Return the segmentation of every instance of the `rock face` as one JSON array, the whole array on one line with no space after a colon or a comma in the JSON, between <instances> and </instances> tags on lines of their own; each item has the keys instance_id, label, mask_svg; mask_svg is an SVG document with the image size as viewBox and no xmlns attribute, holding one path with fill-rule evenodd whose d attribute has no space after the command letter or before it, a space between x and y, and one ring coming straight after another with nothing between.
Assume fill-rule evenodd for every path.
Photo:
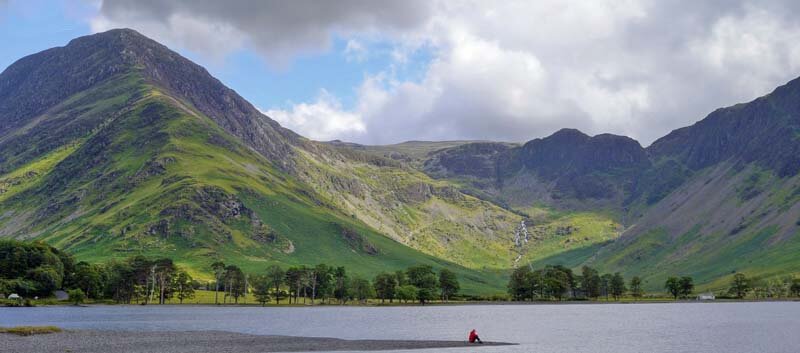
<instances>
[{"instance_id":1,"label":"rock face","mask_svg":"<svg viewBox=\"0 0 800 353\"><path fill-rule=\"evenodd\" d=\"M782 177L796 175L800 169L800 145L798 138L800 131L800 79L796 79L778 88L770 94L750 102L716 110L704 119L691 126L678 129L654 142L647 150L656 159L674 158L693 170L697 170L730 160L746 163L754 163L774 171Z\"/></svg>"},{"instance_id":2,"label":"rock face","mask_svg":"<svg viewBox=\"0 0 800 353\"><path fill-rule=\"evenodd\" d=\"M493 178L497 176L497 158L512 149L507 144L487 142L480 142L478 143L471 143L439 151L424 163L424 170L429 174L438 176L459 175L481 178Z\"/></svg>"},{"instance_id":3,"label":"rock face","mask_svg":"<svg viewBox=\"0 0 800 353\"><path fill-rule=\"evenodd\" d=\"M508 193L517 194L517 190L503 191L509 185L521 185L540 184L553 199L604 200L622 200L626 192L634 186L636 177L652 165L645 150L634 140L628 137L606 134L591 137L575 129L562 129L547 138L531 140L522 146L514 147L498 143L472 143L437 151L424 164L425 171L436 178L453 178L466 177L473 178L475 187L496 195L502 200L508 201L513 197L502 195ZM541 198L541 193L530 197ZM530 203L541 201L531 199Z\"/></svg>"}]
</instances>

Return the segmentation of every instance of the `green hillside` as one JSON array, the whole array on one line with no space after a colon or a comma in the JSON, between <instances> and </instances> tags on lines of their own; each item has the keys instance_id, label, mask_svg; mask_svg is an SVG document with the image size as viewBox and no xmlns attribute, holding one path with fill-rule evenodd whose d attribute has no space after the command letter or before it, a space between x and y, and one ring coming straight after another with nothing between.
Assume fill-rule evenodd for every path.
<instances>
[{"instance_id":1,"label":"green hillside","mask_svg":"<svg viewBox=\"0 0 800 353\"><path fill-rule=\"evenodd\" d=\"M201 278L209 278L209 264L218 259L237 264L251 273L262 270L272 263L288 265L323 263L346 266L356 273L371 276L380 271L401 269L419 262L456 269L464 279L466 292L479 293L496 292L503 284L499 276L472 271L418 252L381 235L366 225L323 202L302 183L275 168L268 160L229 135L201 113L145 81L136 71L112 79L102 86L79 94L49 110L48 117L75 114L108 114L112 116L87 135L35 158L0 177L3 183L0 225L6 235L25 238L36 237L74 254L80 259L100 262L140 254L171 257ZM109 94L108 87L125 88L120 95ZM112 103L124 102L122 108Z\"/></svg>"}]
</instances>

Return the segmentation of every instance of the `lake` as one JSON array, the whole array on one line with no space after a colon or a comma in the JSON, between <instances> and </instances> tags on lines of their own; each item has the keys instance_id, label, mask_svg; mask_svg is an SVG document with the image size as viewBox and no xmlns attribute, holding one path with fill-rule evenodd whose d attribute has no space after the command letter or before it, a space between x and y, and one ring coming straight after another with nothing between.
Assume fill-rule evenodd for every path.
<instances>
[{"instance_id":1,"label":"lake","mask_svg":"<svg viewBox=\"0 0 800 353\"><path fill-rule=\"evenodd\" d=\"M484 340L514 342L520 346L489 347L467 350L471 352L499 353L536 352L561 353L587 352L598 353L650 352L657 353L676 352L741 353L800 352L800 302L755 302L743 303L577 304L549 305L477 305L410 307L306 307L298 308L186 306L121 306L0 308L0 326L31 325L56 325L63 328L115 330L220 330L254 334L334 337L349 339L402 339L463 340L471 328L476 328ZM447 350L462 352L466 350L459 348ZM413 352L434 352L421 350Z\"/></svg>"}]
</instances>

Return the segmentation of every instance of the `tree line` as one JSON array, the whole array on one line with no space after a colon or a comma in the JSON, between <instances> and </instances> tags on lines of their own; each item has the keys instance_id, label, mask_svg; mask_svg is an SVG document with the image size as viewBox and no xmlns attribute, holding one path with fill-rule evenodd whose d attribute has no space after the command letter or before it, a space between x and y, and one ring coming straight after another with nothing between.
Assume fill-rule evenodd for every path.
<instances>
[{"instance_id":1,"label":"tree line","mask_svg":"<svg viewBox=\"0 0 800 353\"><path fill-rule=\"evenodd\" d=\"M627 293L636 298L642 297L644 293L641 278L633 277L627 285L621 273L607 274L601 274L596 270L588 266L583 266L580 273L574 273L572 269L559 265L548 265L543 268L534 270L531 266L524 266L514 269L510 277L507 288L512 300L521 301L579 299L591 299L596 300L601 297L617 300Z\"/></svg>"},{"instance_id":2,"label":"tree line","mask_svg":"<svg viewBox=\"0 0 800 353\"><path fill-rule=\"evenodd\" d=\"M251 293L258 303L265 304L273 300L278 304L283 300L295 303L315 302L344 304L351 301L364 303L368 299L377 298L382 302L398 300L406 303L417 301L422 304L437 299L447 301L459 293L460 285L455 273L447 269L436 271L430 265L416 265L401 271L380 273L371 280L349 273L346 268L320 264L312 267L302 266L283 268L277 265L269 266L259 273L247 274L236 265L214 262L210 268L215 281L204 283L194 280L190 274L168 258L151 259L143 256L136 256L123 260L114 260L101 264L75 261L72 256L40 242L25 243L16 241L0 240L0 294L16 293L25 297L50 296L57 289L69 290L70 297L113 300L118 303L165 303L171 299L184 300L193 298L197 289L214 291L215 303L238 303L241 298Z\"/></svg>"},{"instance_id":3,"label":"tree line","mask_svg":"<svg viewBox=\"0 0 800 353\"><path fill-rule=\"evenodd\" d=\"M446 302L459 292L460 285L454 272L442 268L437 274L433 267L428 265L415 265L403 271L378 273L372 281L356 275L350 275L345 268L320 264L313 267L302 266L283 268L277 265L268 266L263 272L251 277L252 292L257 301L263 305L273 300L278 304L284 299L295 304L310 302L313 306L318 300L324 304L338 303L345 304L349 301L363 303L372 298L380 299L382 303L398 300L406 303L416 301L423 305L432 300L439 299ZM220 262L211 265L215 269L223 268L224 264ZM218 277L216 283L224 282L224 278Z\"/></svg>"},{"instance_id":4,"label":"tree line","mask_svg":"<svg viewBox=\"0 0 800 353\"><path fill-rule=\"evenodd\" d=\"M728 295L740 299L742 299L751 295L756 299L783 298L791 296L796 297L800 297L800 278L796 278L791 276L785 276L779 279L763 280L748 278L744 273L735 273L731 281L728 291Z\"/></svg>"}]
</instances>

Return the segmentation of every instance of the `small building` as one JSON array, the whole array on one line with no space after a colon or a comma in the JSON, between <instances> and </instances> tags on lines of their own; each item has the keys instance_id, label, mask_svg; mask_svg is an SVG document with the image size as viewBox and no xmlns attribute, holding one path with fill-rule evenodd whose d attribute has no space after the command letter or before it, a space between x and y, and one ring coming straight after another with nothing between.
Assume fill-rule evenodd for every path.
<instances>
[{"instance_id":1,"label":"small building","mask_svg":"<svg viewBox=\"0 0 800 353\"><path fill-rule=\"evenodd\" d=\"M54 295L58 301L64 301L69 300L69 296L67 292L62 290L58 290L54 292Z\"/></svg>"},{"instance_id":2,"label":"small building","mask_svg":"<svg viewBox=\"0 0 800 353\"><path fill-rule=\"evenodd\" d=\"M22 298L17 294L16 293L12 293L6 298L12 300L17 300Z\"/></svg>"},{"instance_id":3,"label":"small building","mask_svg":"<svg viewBox=\"0 0 800 353\"><path fill-rule=\"evenodd\" d=\"M714 300L716 299L714 294L710 292L705 292L707 293L702 293L697 296L697 300Z\"/></svg>"}]
</instances>

